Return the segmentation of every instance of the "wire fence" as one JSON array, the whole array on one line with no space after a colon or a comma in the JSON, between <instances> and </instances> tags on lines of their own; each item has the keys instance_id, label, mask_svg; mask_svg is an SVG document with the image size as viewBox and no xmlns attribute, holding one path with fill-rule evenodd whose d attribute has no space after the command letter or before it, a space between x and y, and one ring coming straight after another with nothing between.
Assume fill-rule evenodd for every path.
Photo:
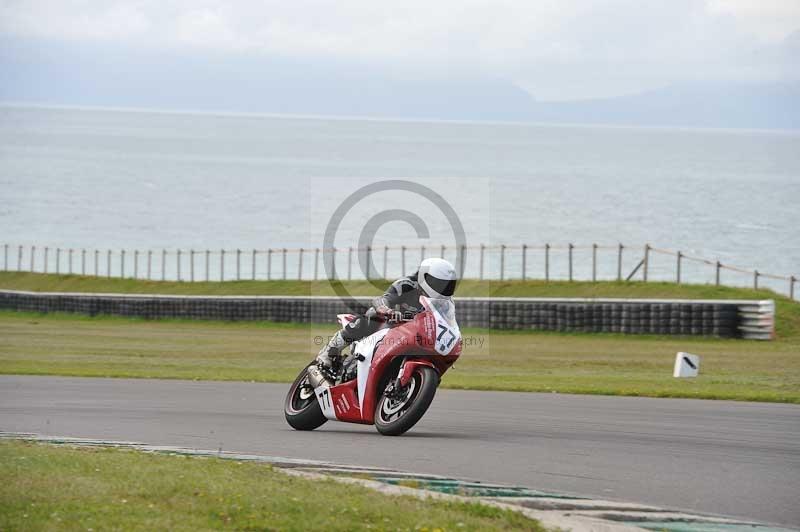
<instances>
[{"instance_id":1,"label":"wire fence","mask_svg":"<svg viewBox=\"0 0 800 532\"><path fill-rule=\"evenodd\" d=\"M216 250L174 249L170 250L84 249L3 244L3 271L10 271L84 275L97 277L196 282L201 281L363 279L390 279L413 273L421 260L427 257L438 256L453 261L462 278L496 280L524 279L583 281L617 280L664 281L684 283L771 288L794 299L797 277L773 274L739 267L675 250L649 246L551 244L485 245L454 247L445 245L353 247L324 249L315 248L222 249Z\"/></svg>"}]
</instances>

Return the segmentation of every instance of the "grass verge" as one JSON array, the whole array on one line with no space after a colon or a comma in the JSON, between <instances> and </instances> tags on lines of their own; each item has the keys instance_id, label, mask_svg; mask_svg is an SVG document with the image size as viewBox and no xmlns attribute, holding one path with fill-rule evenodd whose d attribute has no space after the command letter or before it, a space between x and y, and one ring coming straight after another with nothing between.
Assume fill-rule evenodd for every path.
<instances>
[{"instance_id":1,"label":"grass verge","mask_svg":"<svg viewBox=\"0 0 800 532\"><path fill-rule=\"evenodd\" d=\"M141 293L202 295L336 295L336 287L342 287L353 295L373 296L387 287L391 280L327 281L300 281L296 280L201 282L152 281L73 275L63 275L0 271L0 288L35 291L74 292ZM467 279L460 281L457 296L533 297L606 297L704 299L750 299L783 297L770 290L759 290L721 286L680 284L661 282L617 282L613 281L587 282L520 280L497 281Z\"/></svg>"},{"instance_id":2,"label":"grass verge","mask_svg":"<svg viewBox=\"0 0 800 532\"><path fill-rule=\"evenodd\" d=\"M744 400L800 403L800 344L795 336L769 342L682 337L634 336L490 331L465 329L464 355L441 382L446 388ZM335 325L313 325L240 322L207 322L168 320L152 321L114 317L89 317L61 314L30 314L0 310L0 373L13 374L290 382L319 349L320 338L335 332ZM694 352L702 356L701 375L695 379L673 379L672 367L676 351Z\"/></svg>"},{"instance_id":3,"label":"grass verge","mask_svg":"<svg viewBox=\"0 0 800 532\"><path fill-rule=\"evenodd\" d=\"M418 499L406 496L390 497L362 487L286 476L267 465L216 459L144 453L132 450L63 447L15 441L0 441L0 530L207 530L229 528L244 530L517 530L544 531L539 523L516 512L470 503Z\"/></svg>"}]
</instances>

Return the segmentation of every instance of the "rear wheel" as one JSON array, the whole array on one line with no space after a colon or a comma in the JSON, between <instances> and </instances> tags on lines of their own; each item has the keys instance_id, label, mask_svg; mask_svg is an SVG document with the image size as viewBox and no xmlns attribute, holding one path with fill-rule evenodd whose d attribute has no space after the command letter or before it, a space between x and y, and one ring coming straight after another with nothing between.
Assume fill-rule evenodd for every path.
<instances>
[{"instance_id":1,"label":"rear wheel","mask_svg":"<svg viewBox=\"0 0 800 532\"><path fill-rule=\"evenodd\" d=\"M407 386L401 389L390 389L389 393L384 392L377 405L374 418L376 427L381 434L394 436L403 434L415 425L427 411L433 399L439 383L439 375L434 369L428 366L417 366ZM386 387L392 387L391 383Z\"/></svg>"},{"instance_id":2,"label":"rear wheel","mask_svg":"<svg viewBox=\"0 0 800 532\"><path fill-rule=\"evenodd\" d=\"M315 395L314 390L308 382L307 368L304 368L292 385L286 397L284 409L285 417L290 426L297 430L313 430L325 423L327 419L323 414Z\"/></svg>"}]
</instances>

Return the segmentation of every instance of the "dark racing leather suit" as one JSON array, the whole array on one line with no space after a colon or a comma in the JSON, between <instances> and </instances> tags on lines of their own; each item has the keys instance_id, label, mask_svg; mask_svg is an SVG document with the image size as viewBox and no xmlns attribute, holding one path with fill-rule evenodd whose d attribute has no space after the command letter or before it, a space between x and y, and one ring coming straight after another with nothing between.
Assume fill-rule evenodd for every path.
<instances>
[{"instance_id":1,"label":"dark racing leather suit","mask_svg":"<svg viewBox=\"0 0 800 532\"><path fill-rule=\"evenodd\" d=\"M384 320L383 315L387 310L398 311L402 312L404 316L411 315L421 312L423 308L419 300L422 291L417 281L417 273L401 278L392 283L383 295L374 299L372 307L364 315L360 315L342 330L342 336L348 344L375 333L381 326Z\"/></svg>"}]
</instances>

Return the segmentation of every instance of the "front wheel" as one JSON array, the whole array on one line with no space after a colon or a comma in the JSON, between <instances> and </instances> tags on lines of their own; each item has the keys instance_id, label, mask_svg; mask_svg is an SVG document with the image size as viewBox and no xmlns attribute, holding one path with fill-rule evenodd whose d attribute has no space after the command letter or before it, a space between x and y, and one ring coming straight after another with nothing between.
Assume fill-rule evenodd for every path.
<instances>
[{"instance_id":1,"label":"front wheel","mask_svg":"<svg viewBox=\"0 0 800 532\"><path fill-rule=\"evenodd\" d=\"M290 426L297 430L313 430L325 423L327 419L323 414L319 404L316 398L314 390L308 382L307 367L297 376L286 397L284 409L285 417Z\"/></svg>"},{"instance_id":2,"label":"front wheel","mask_svg":"<svg viewBox=\"0 0 800 532\"><path fill-rule=\"evenodd\" d=\"M403 434L415 425L422 417L430 406L439 383L439 375L434 369L428 366L417 366L408 385L404 388L391 391L388 395L384 393L381 397L376 408L374 419L376 428L381 434L395 436Z\"/></svg>"}]
</instances>

